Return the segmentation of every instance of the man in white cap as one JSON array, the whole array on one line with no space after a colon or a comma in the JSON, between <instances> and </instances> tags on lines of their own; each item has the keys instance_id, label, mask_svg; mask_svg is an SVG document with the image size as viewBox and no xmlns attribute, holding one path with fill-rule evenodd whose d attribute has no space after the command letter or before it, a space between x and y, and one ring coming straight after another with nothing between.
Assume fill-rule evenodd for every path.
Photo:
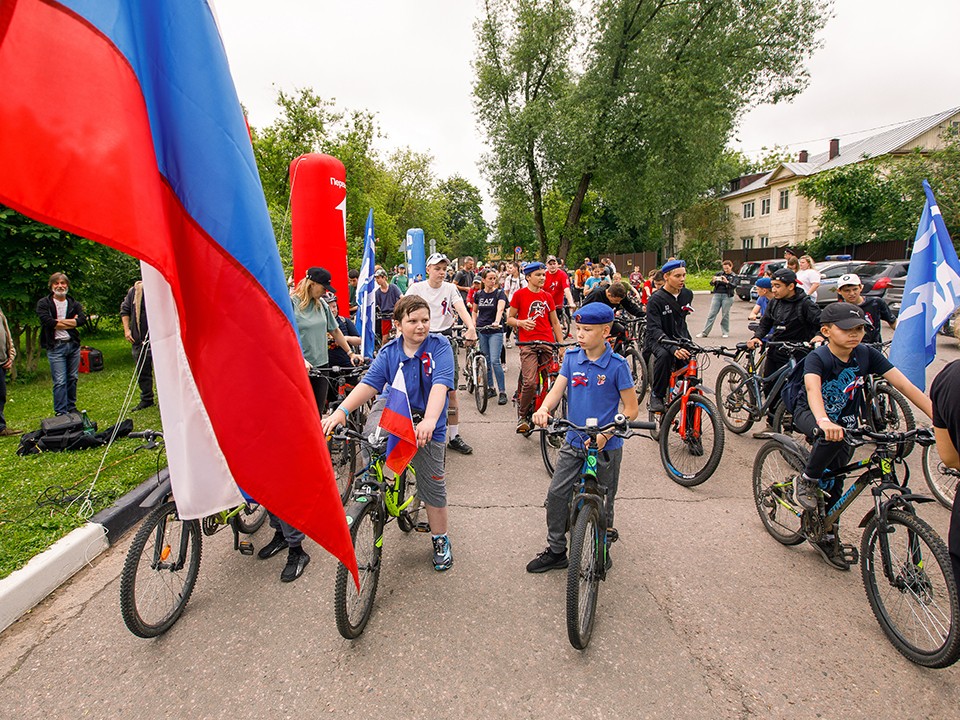
<instances>
[{"instance_id":1,"label":"man in white cap","mask_svg":"<svg viewBox=\"0 0 960 720\"><path fill-rule=\"evenodd\" d=\"M896 319L886 302L881 297L862 297L862 282L858 275L849 273L841 276L838 282L837 290L838 294L843 301L861 308L868 322L863 340L863 344L874 344L882 342L881 329L881 321L886 321L893 330L896 326Z\"/></svg>"},{"instance_id":2,"label":"man in white cap","mask_svg":"<svg viewBox=\"0 0 960 720\"><path fill-rule=\"evenodd\" d=\"M405 295L416 295L425 299L430 306L430 333L444 333L454 325L456 316L460 317L466 329L464 337L467 342L474 342L478 339L475 326L456 285L445 281L449 260L443 253L433 253L426 260L427 279L413 283L409 286ZM459 370L458 363L454 363L454 388L448 392L447 446L464 455L472 453L472 448L462 438L459 433L458 402L456 390L459 382Z\"/></svg>"}]
</instances>

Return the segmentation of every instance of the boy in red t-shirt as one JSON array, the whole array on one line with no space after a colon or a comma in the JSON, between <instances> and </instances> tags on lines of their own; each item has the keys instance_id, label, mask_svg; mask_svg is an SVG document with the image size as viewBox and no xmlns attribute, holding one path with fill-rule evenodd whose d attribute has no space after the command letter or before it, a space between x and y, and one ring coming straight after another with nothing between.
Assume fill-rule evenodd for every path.
<instances>
[{"instance_id":1,"label":"boy in red t-shirt","mask_svg":"<svg viewBox=\"0 0 960 720\"><path fill-rule=\"evenodd\" d=\"M563 334L557 317L555 304L552 298L543 288L546 277L545 266L538 261L525 266L523 271L527 279L527 287L519 289L511 299L507 324L517 329L518 340L522 342L537 341L562 342ZM550 347L534 345L520 346L520 387L518 401L518 413L517 434L531 431L539 367L549 361L552 353Z\"/></svg>"}]
</instances>

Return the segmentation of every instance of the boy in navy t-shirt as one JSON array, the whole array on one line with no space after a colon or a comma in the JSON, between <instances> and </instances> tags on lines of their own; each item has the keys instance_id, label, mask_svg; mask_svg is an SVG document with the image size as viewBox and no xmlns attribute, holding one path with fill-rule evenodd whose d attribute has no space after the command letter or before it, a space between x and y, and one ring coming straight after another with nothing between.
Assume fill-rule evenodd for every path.
<instances>
[{"instance_id":1,"label":"boy in navy t-shirt","mask_svg":"<svg viewBox=\"0 0 960 720\"><path fill-rule=\"evenodd\" d=\"M580 348L566 352L559 375L540 408L533 416L533 423L544 428L565 392L568 399L567 417L572 423L582 426L593 417L601 426L612 422L623 402L622 414L630 421L638 415L638 402L629 365L623 357L613 352L606 339L614 318L613 308L601 303L592 303L575 312L576 334ZM538 573L568 567L566 551L566 528L570 497L579 479L585 455L584 441L580 433L569 431L560 450L546 500L547 532L548 547L527 565L527 572ZM607 526L613 527L613 511L621 461L623 439L612 434L597 437L599 453L596 479L609 490ZM608 552L608 569L611 563Z\"/></svg>"},{"instance_id":2,"label":"boy in navy t-shirt","mask_svg":"<svg viewBox=\"0 0 960 720\"><path fill-rule=\"evenodd\" d=\"M900 391L929 417L932 412L930 400L917 388L876 349L867 345L861 345L867 322L862 308L848 303L838 302L827 306L821 313L821 332L827 343L811 352L804 360L804 392L798 396L793 421L794 427L806 435L813 445L806 467L794 482L795 501L809 511L818 511L820 490L819 482L827 468L837 468L849 462L852 455L852 448L843 442L845 428L856 428L864 424L865 400L863 391L864 379L869 375L880 375ZM851 565L845 560L838 527L833 535L828 535L814 545L830 566L847 571ZM843 483L840 477L824 490L826 512L842 497ZM819 428L824 436L813 439L814 428Z\"/></svg>"}]
</instances>

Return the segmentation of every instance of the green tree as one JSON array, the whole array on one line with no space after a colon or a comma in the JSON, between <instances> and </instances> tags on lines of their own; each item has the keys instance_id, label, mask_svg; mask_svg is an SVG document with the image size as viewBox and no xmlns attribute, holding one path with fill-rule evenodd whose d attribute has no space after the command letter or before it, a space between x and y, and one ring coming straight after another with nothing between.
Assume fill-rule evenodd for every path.
<instances>
[{"instance_id":1,"label":"green tree","mask_svg":"<svg viewBox=\"0 0 960 720\"><path fill-rule=\"evenodd\" d=\"M447 251L458 258L469 255L484 259L489 249L488 240L490 229L482 214L482 198L479 189L463 177L455 175L439 183L437 190L444 215L445 232L447 237Z\"/></svg>"},{"instance_id":2,"label":"green tree","mask_svg":"<svg viewBox=\"0 0 960 720\"><path fill-rule=\"evenodd\" d=\"M716 197L709 197L701 200L685 210L680 219L680 223L688 238L683 247L683 256L697 273L706 267L714 267L722 257L723 251L729 248L733 240L733 228L726 205Z\"/></svg>"}]
</instances>

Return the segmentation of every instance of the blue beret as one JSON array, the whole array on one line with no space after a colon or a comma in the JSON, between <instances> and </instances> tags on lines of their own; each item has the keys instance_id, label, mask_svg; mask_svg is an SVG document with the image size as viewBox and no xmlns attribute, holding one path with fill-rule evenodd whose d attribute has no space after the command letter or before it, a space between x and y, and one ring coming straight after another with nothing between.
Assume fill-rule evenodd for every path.
<instances>
[{"instance_id":1,"label":"blue beret","mask_svg":"<svg viewBox=\"0 0 960 720\"><path fill-rule=\"evenodd\" d=\"M768 277L759 277L755 284L757 288L771 289L772 285L772 280Z\"/></svg>"},{"instance_id":2,"label":"blue beret","mask_svg":"<svg viewBox=\"0 0 960 720\"><path fill-rule=\"evenodd\" d=\"M665 274L682 267L685 267L685 261L676 259L667 262L661 267L661 272Z\"/></svg>"},{"instance_id":3,"label":"blue beret","mask_svg":"<svg viewBox=\"0 0 960 720\"><path fill-rule=\"evenodd\" d=\"M546 266L540 262L531 262L523 267L523 274L527 275L533 272L541 269L545 269Z\"/></svg>"},{"instance_id":4,"label":"blue beret","mask_svg":"<svg viewBox=\"0 0 960 720\"><path fill-rule=\"evenodd\" d=\"M614 310L609 306L600 302L592 302L582 307L575 312L574 319L579 324L592 325L596 325L612 323L614 319Z\"/></svg>"}]
</instances>

